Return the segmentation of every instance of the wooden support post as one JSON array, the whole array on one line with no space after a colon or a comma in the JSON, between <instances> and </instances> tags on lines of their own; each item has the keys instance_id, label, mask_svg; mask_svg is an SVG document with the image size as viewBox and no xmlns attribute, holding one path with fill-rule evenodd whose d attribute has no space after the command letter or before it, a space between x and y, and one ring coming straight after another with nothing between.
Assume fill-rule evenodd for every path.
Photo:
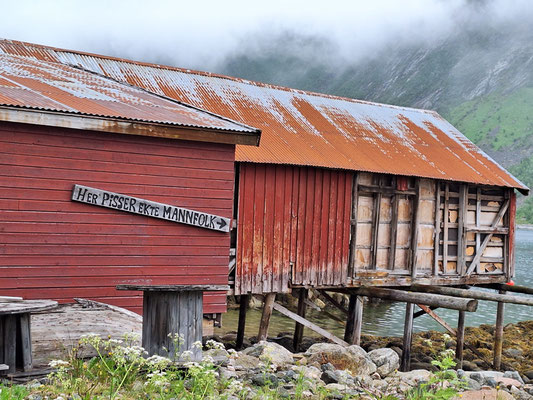
<instances>
[{"instance_id":1,"label":"wooden support post","mask_svg":"<svg viewBox=\"0 0 533 400\"><path fill-rule=\"evenodd\" d=\"M406 303L406 309L405 320L403 342L403 348L400 368L402 372L406 372L410 370L410 359L412 339L414 306L414 303Z\"/></svg>"},{"instance_id":2,"label":"wooden support post","mask_svg":"<svg viewBox=\"0 0 533 400\"><path fill-rule=\"evenodd\" d=\"M362 297L352 294L350 296L348 314L348 318L345 331L344 339L347 343L351 344L360 345L361 331L362 324L363 302Z\"/></svg>"},{"instance_id":3,"label":"wooden support post","mask_svg":"<svg viewBox=\"0 0 533 400\"><path fill-rule=\"evenodd\" d=\"M494 339L494 355L493 366L495 370L500 370L501 366L501 362L503 339L503 333L504 311L504 307L505 307L503 302L497 302L497 313L495 330Z\"/></svg>"},{"instance_id":4,"label":"wooden support post","mask_svg":"<svg viewBox=\"0 0 533 400\"><path fill-rule=\"evenodd\" d=\"M303 318L305 318L306 308L306 301L308 297L308 289L303 288L299 289L298 298L298 307L297 314ZM304 330L304 326L298 322L295 323L295 328L293 340L293 346L294 352L298 352L299 346L302 340Z\"/></svg>"},{"instance_id":5,"label":"wooden support post","mask_svg":"<svg viewBox=\"0 0 533 400\"><path fill-rule=\"evenodd\" d=\"M465 222L467 213L468 199L468 184L461 184L459 194L458 226L457 249L457 270L459 275L462 276L465 274L466 268L466 239Z\"/></svg>"},{"instance_id":6,"label":"wooden support post","mask_svg":"<svg viewBox=\"0 0 533 400\"><path fill-rule=\"evenodd\" d=\"M272 312L276 295L276 293L267 293L264 298L264 302L261 320L260 323L258 335L258 341L266 340L267 338L269 325Z\"/></svg>"},{"instance_id":7,"label":"wooden support post","mask_svg":"<svg viewBox=\"0 0 533 400\"><path fill-rule=\"evenodd\" d=\"M9 368L7 371L9 373L14 373L16 370L16 315L3 315L4 327L4 364L7 364Z\"/></svg>"},{"instance_id":8,"label":"wooden support post","mask_svg":"<svg viewBox=\"0 0 533 400\"><path fill-rule=\"evenodd\" d=\"M440 237L441 227L441 219L442 215L440 205L441 207L441 185L440 181L436 181L435 214L434 241L434 245L433 274L434 276L438 276L440 272L439 271L438 260L439 262Z\"/></svg>"},{"instance_id":9,"label":"wooden support post","mask_svg":"<svg viewBox=\"0 0 533 400\"><path fill-rule=\"evenodd\" d=\"M25 372L32 369L32 353L31 334L30 317L31 319L29 312L24 314L20 314L18 323L19 323L18 329L20 329L20 335L21 355L22 367Z\"/></svg>"},{"instance_id":10,"label":"wooden support post","mask_svg":"<svg viewBox=\"0 0 533 400\"><path fill-rule=\"evenodd\" d=\"M411 276L415 281L417 272L417 264L419 225L420 220L419 216L420 192L420 179L418 178L416 182L416 194L413 200L412 222L411 227L411 238L410 261L409 259L411 274Z\"/></svg>"},{"instance_id":11,"label":"wooden support post","mask_svg":"<svg viewBox=\"0 0 533 400\"><path fill-rule=\"evenodd\" d=\"M463 359L464 340L465 318L466 314L465 311L459 311L459 314L456 337L456 359L458 360L457 365L457 369L462 369Z\"/></svg>"},{"instance_id":12,"label":"wooden support post","mask_svg":"<svg viewBox=\"0 0 533 400\"><path fill-rule=\"evenodd\" d=\"M245 334L246 315L250 299L250 295L241 295L240 298L239 312L238 327L236 341L236 349L241 350L243 345Z\"/></svg>"}]
</instances>

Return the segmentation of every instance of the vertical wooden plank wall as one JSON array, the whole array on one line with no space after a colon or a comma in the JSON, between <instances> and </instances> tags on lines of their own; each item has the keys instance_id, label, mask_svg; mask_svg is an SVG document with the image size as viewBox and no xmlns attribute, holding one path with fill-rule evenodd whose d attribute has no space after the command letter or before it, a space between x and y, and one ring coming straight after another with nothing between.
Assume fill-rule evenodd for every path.
<instances>
[{"instance_id":1,"label":"vertical wooden plank wall","mask_svg":"<svg viewBox=\"0 0 533 400\"><path fill-rule=\"evenodd\" d=\"M235 288L235 294L279 292L289 292L289 277L293 285L331 286L345 284L347 277L350 225L350 213L353 172L304 167L242 163L240 169L237 251L237 262Z\"/></svg>"},{"instance_id":2,"label":"vertical wooden plank wall","mask_svg":"<svg viewBox=\"0 0 533 400\"><path fill-rule=\"evenodd\" d=\"M70 201L72 188L75 183L198 210L228 217L232 215L234 174L234 146L99 133L4 123L0 128L0 230L2 234L0 245L0 290L3 295L71 301L73 297L84 297L140 311L142 306L142 294L138 292L117 292L114 285L143 282L157 284L228 284L229 234ZM204 312L209 313L225 312L226 293L205 294Z\"/></svg>"}]
</instances>

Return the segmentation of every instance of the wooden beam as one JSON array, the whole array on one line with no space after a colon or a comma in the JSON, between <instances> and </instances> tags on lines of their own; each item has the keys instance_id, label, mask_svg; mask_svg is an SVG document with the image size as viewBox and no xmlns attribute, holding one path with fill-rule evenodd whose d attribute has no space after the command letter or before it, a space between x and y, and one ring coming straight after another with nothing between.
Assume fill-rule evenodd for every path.
<instances>
[{"instance_id":1,"label":"wooden beam","mask_svg":"<svg viewBox=\"0 0 533 400\"><path fill-rule=\"evenodd\" d=\"M503 334L504 312L505 307L503 302L497 302L497 313L495 329L494 338L494 351L493 366L495 370L500 370L501 366L501 362L503 342Z\"/></svg>"},{"instance_id":2,"label":"wooden beam","mask_svg":"<svg viewBox=\"0 0 533 400\"><path fill-rule=\"evenodd\" d=\"M497 290L511 292L533 295L533 288L528 287L519 285L513 285L513 286L505 284L492 284L494 285L490 285L487 287L493 288Z\"/></svg>"},{"instance_id":3,"label":"wooden beam","mask_svg":"<svg viewBox=\"0 0 533 400\"><path fill-rule=\"evenodd\" d=\"M404 326L403 345L401 364L400 368L402 372L406 372L410 370L411 347L412 341L413 325L413 321L414 303L407 303L406 305L405 322Z\"/></svg>"},{"instance_id":4,"label":"wooden beam","mask_svg":"<svg viewBox=\"0 0 533 400\"><path fill-rule=\"evenodd\" d=\"M249 304L250 299L250 295L241 295L240 297L239 312L238 327L236 341L236 349L239 350L243 347L243 345L245 334L246 315Z\"/></svg>"},{"instance_id":5,"label":"wooden beam","mask_svg":"<svg viewBox=\"0 0 533 400\"><path fill-rule=\"evenodd\" d=\"M425 312L423 309L414 313L414 314L413 318L415 319L421 316L426 314L426 310ZM433 311L434 310L438 309L438 307L433 306L428 308Z\"/></svg>"},{"instance_id":6,"label":"wooden beam","mask_svg":"<svg viewBox=\"0 0 533 400\"><path fill-rule=\"evenodd\" d=\"M457 334L456 333L455 329L451 328L448 324L429 307L421 304L417 304L417 306L421 308L424 312L430 316L438 323L442 326L450 333L455 336Z\"/></svg>"},{"instance_id":7,"label":"wooden beam","mask_svg":"<svg viewBox=\"0 0 533 400\"><path fill-rule=\"evenodd\" d=\"M411 230L411 241L410 264L411 275L414 280L416 278L417 270L418 239L419 217L420 190L420 178L417 178L416 183L416 194L413 199L413 212Z\"/></svg>"},{"instance_id":8,"label":"wooden beam","mask_svg":"<svg viewBox=\"0 0 533 400\"><path fill-rule=\"evenodd\" d=\"M443 217L443 257L442 261L443 265L443 274L447 274L448 252L449 220L449 199L450 195L449 190L449 183L445 183L445 188L444 200Z\"/></svg>"},{"instance_id":9,"label":"wooden beam","mask_svg":"<svg viewBox=\"0 0 533 400\"><path fill-rule=\"evenodd\" d=\"M392 206L391 214L390 235L390 244L388 262L388 270L394 270L395 268L396 251L397 241L398 216L399 199L399 195L395 195L391 198Z\"/></svg>"},{"instance_id":10,"label":"wooden beam","mask_svg":"<svg viewBox=\"0 0 533 400\"><path fill-rule=\"evenodd\" d=\"M352 293L365 296L405 302L411 302L417 304L424 304L426 305L472 312L476 310L478 304L477 300L471 299L465 299L443 295L413 292L409 292L404 290L391 289L378 287L370 287L362 286L362 287L350 290Z\"/></svg>"},{"instance_id":11,"label":"wooden beam","mask_svg":"<svg viewBox=\"0 0 533 400\"><path fill-rule=\"evenodd\" d=\"M360 296L354 295L350 295L350 299L348 313L348 318L345 331L344 339L347 343L352 344L360 345L361 331L362 326L363 306L363 300Z\"/></svg>"},{"instance_id":12,"label":"wooden beam","mask_svg":"<svg viewBox=\"0 0 533 400\"><path fill-rule=\"evenodd\" d=\"M475 290L455 288L451 287L430 285L418 285L416 284L411 286L411 290L418 292L438 294L442 295L459 297L460 298L468 298L480 300L495 301L499 302L533 306L533 299L521 296L501 294Z\"/></svg>"},{"instance_id":13,"label":"wooden beam","mask_svg":"<svg viewBox=\"0 0 533 400\"><path fill-rule=\"evenodd\" d=\"M307 320L292 312L281 305L279 303L273 302L273 309L290 318L298 322L308 328L325 337L333 342L344 346L348 346L349 344L327 331L314 324Z\"/></svg>"},{"instance_id":14,"label":"wooden beam","mask_svg":"<svg viewBox=\"0 0 533 400\"><path fill-rule=\"evenodd\" d=\"M357 227L358 205L358 183L359 173L355 172L353 180L352 196L351 219L350 235L349 253L348 276L353 277L355 276L355 265L356 249Z\"/></svg>"},{"instance_id":15,"label":"wooden beam","mask_svg":"<svg viewBox=\"0 0 533 400\"><path fill-rule=\"evenodd\" d=\"M492 237L493 233L488 233L485 238L470 265L466 273L468 275L472 273L481 259L482 254L485 250L488 244ZM509 206L510 201L507 199L494 219L491 225L491 228L496 228L502 218L507 210Z\"/></svg>"},{"instance_id":16,"label":"wooden beam","mask_svg":"<svg viewBox=\"0 0 533 400\"><path fill-rule=\"evenodd\" d=\"M371 251L371 255L370 268L376 271L377 267L377 256L379 240L380 221L382 192L379 192L374 195L373 207L372 222L373 231L372 232Z\"/></svg>"},{"instance_id":17,"label":"wooden beam","mask_svg":"<svg viewBox=\"0 0 533 400\"><path fill-rule=\"evenodd\" d=\"M438 277L439 273L438 263L439 257L439 249L441 226L441 211L440 207L441 191L441 186L440 181L437 181L436 184L435 211L435 215L434 238L434 242L433 275Z\"/></svg>"},{"instance_id":18,"label":"wooden beam","mask_svg":"<svg viewBox=\"0 0 533 400\"><path fill-rule=\"evenodd\" d=\"M265 295L263 308L262 315L260 322L258 336L258 341L266 340L267 338L270 320L275 300L276 293L269 293Z\"/></svg>"},{"instance_id":19,"label":"wooden beam","mask_svg":"<svg viewBox=\"0 0 533 400\"><path fill-rule=\"evenodd\" d=\"M306 301L308 297L308 289L303 288L298 290L298 310L297 312L300 317L305 318L306 310ZM303 336L304 329L304 325L296 321L294 334L293 341L293 348L295 352L298 352L299 346L302 340Z\"/></svg>"},{"instance_id":20,"label":"wooden beam","mask_svg":"<svg viewBox=\"0 0 533 400\"><path fill-rule=\"evenodd\" d=\"M466 313L463 311L459 311L458 324L456 332L456 358L458 361L456 367L458 369L462 369L463 359L464 342L465 324L465 319Z\"/></svg>"},{"instance_id":21,"label":"wooden beam","mask_svg":"<svg viewBox=\"0 0 533 400\"><path fill-rule=\"evenodd\" d=\"M318 290L318 291L323 298L327 301L329 302L345 315L348 315L348 310L347 310L339 303L324 290Z\"/></svg>"},{"instance_id":22,"label":"wooden beam","mask_svg":"<svg viewBox=\"0 0 533 400\"><path fill-rule=\"evenodd\" d=\"M459 199L458 222L457 252L457 270L459 275L464 275L466 268L466 242L465 221L467 213L466 212L468 201L467 195L468 195L468 184L461 184L460 188Z\"/></svg>"}]
</instances>

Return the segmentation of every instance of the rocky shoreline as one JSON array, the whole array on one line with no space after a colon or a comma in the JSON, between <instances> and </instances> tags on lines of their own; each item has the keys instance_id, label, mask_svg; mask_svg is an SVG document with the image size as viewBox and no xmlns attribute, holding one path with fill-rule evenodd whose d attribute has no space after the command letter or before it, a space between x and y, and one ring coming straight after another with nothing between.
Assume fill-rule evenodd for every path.
<instances>
[{"instance_id":1,"label":"rocky shoreline","mask_svg":"<svg viewBox=\"0 0 533 400\"><path fill-rule=\"evenodd\" d=\"M324 393L328 394L326 398L343 399L356 398L361 399L406 398L407 393L432 381L435 376L434 372L426 369L415 369L409 372L398 372L400 357L393 348L378 348L367 352L362 347L355 345L347 347L329 343L314 343L303 353L292 353L278 343L262 341L241 351L227 350L221 347L205 351L204 356L212 358L219 367L218 374L221 379L239 381L249 392L246 398L256 398L258 388L269 386L282 398L294 398L298 389L300 398L323 398ZM458 396L464 399L506 399L511 398L524 399L533 399L533 384L526 383L520 373L513 371L466 371L459 369L455 375L461 382L458 386L461 392ZM305 387L298 386L299 379L305 383Z\"/></svg>"}]
</instances>

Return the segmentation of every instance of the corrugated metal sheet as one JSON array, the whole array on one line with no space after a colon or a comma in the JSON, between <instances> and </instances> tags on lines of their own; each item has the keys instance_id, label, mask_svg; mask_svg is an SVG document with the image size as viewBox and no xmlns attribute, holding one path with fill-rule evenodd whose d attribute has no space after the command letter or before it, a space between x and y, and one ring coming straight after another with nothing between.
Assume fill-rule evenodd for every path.
<instances>
[{"instance_id":1,"label":"corrugated metal sheet","mask_svg":"<svg viewBox=\"0 0 533 400\"><path fill-rule=\"evenodd\" d=\"M248 162L303 165L415 176L518 188L524 192L528 189L435 112L372 103L285 88L205 73L69 51L11 41L0 41L0 52L22 55L42 60L53 60L87 69L178 100L263 130L260 148L237 146L236 160Z\"/></svg>"},{"instance_id":2,"label":"corrugated metal sheet","mask_svg":"<svg viewBox=\"0 0 533 400\"><path fill-rule=\"evenodd\" d=\"M256 132L256 130L245 126L177 102L122 83L56 62L5 54L0 53L0 105L61 112L179 126L241 132Z\"/></svg>"},{"instance_id":3,"label":"corrugated metal sheet","mask_svg":"<svg viewBox=\"0 0 533 400\"><path fill-rule=\"evenodd\" d=\"M288 292L291 285L333 286L345 284L348 270L350 215L353 173L348 171L337 171L327 169L266 164L244 163L240 166L237 262L237 268L235 288L236 294L249 293Z\"/></svg>"}]
</instances>

